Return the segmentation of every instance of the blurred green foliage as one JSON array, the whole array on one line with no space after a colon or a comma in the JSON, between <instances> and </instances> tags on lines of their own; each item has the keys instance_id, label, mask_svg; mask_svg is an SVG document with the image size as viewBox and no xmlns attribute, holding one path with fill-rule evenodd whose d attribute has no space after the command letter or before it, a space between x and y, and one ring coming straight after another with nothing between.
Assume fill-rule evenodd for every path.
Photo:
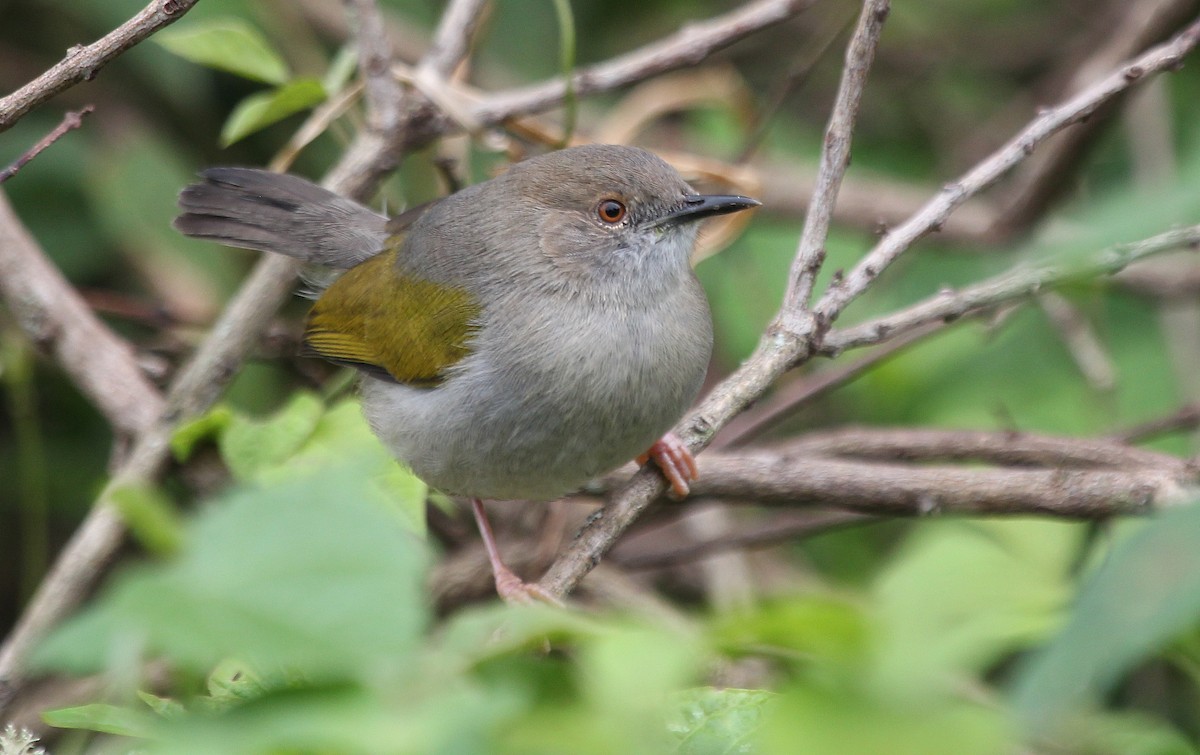
<instances>
[{"instance_id":1,"label":"blurred green foliage","mask_svg":"<svg viewBox=\"0 0 1200 755\"><path fill-rule=\"evenodd\" d=\"M682 623L635 613L574 613L490 606L436 618L424 598L432 547L423 540L425 486L387 459L350 400L319 398L311 389L329 374L264 349L239 375L221 407L179 430L172 445L181 463L215 448L237 488L208 502L174 474L162 490L121 490L117 499L147 557L115 574L92 604L39 650L42 667L77 673L104 672L109 684L100 702L46 714L51 725L121 735L88 743L99 751L203 753L355 752L1189 753L1200 730L1200 566L1195 559L1196 505L1096 532L1078 524L1028 520L889 522L828 534L790 547L806 578L744 611L723 614L700 606ZM205 164L266 164L312 108L350 84L354 59L334 21L319 23L296 2L205 0L177 25L0 135L0 164L6 164L53 127L63 109L94 101L98 112L4 186L22 218L68 279L94 297L111 324L152 357L178 364L241 279L253 257L182 238L170 229L175 193ZM1061 290L1095 328L1117 372L1113 391L1088 386L1059 334L1034 306L1014 311L1000 324L965 322L903 352L797 416L783 432L841 424L947 426L1099 434L1169 412L1195 389L1175 365L1159 307L1102 281L1079 281ZM860 118L852 170L933 189L1012 133L1040 100L1032 90L1063 57L1063 41L1099 16L1086 0L940 0L894 6ZM851 323L1052 254L1085 254L1200 219L1199 73L1190 65L1164 79L1176 158L1171 181L1138 183L1127 129L1105 128L1067 198L1034 233L999 249L927 239L845 315ZM0 625L10 622L53 548L67 536L105 478L110 439L107 427L50 362L35 359L10 318L0 316L4 401L0 414L0 481L0 521ZM716 373L727 372L749 353L777 308L800 223L767 207L733 246L699 266L718 327ZM9 91L55 62L68 46L99 37L141 8L142 0L46 4L19 0L0 7L0 84ZM479 43L472 80L493 88L555 75L564 62L551 0L496 0ZM574 1L576 63L599 61L732 5L721 1ZM770 121L758 156L811 171L840 67L837 42ZM856 5L820 2L808 22L746 40L727 55L761 106L796 54L837 33ZM732 158L748 136L745 113L708 103L655 124L646 140ZM392 209L435 197L443 190L432 150L410 156L379 201ZM319 176L349 140L361 117L352 111L301 153L295 172ZM864 231L835 227L822 280L852 264L874 240ZM427 39L442 2L384 2L417 39ZM484 179L503 157L476 143L462 168L471 181ZM756 690L710 687L725 668L761 669ZM623 97L618 93L579 102L582 131ZM1179 436L1155 444L1180 455L1196 453L1195 438ZM146 657L160 659L167 678L146 679ZM297 301L281 317L284 337L304 305Z\"/></svg>"}]
</instances>

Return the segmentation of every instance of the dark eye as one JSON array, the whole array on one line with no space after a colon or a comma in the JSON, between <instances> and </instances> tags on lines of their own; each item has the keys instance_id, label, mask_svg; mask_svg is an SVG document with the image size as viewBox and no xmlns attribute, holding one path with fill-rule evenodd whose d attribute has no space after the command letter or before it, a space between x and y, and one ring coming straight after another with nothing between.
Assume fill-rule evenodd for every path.
<instances>
[{"instance_id":1,"label":"dark eye","mask_svg":"<svg viewBox=\"0 0 1200 755\"><path fill-rule=\"evenodd\" d=\"M601 221L610 224L616 224L623 220L627 214L627 210L624 204L617 200L613 199L605 199L600 202L597 208L597 214Z\"/></svg>"}]
</instances>

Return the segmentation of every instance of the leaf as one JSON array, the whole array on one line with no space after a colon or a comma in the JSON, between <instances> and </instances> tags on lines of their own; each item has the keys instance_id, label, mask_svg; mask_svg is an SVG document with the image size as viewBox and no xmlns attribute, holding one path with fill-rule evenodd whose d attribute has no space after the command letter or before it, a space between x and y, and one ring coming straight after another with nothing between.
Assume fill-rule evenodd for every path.
<instances>
[{"instance_id":1,"label":"leaf","mask_svg":"<svg viewBox=\"0 0 1200 755\"><path fill-rule=\"evenodd\" d=\"M224 148L252 133L277 122L289 116L318 104L326 99L327 94L320 81L314 78L300 78L270 91L249 96L238 104L223 126L220 141Z\"/></svg>"},{"instance_id":2,"label":"leaf","mask_svg":"<svg viewBox=\"0 0 1200 755\"><path fill-rule=\"evenodd\" d=\"M43 720L50 725L60 728L89 730L125 736L147 736L154 722L150 714L108 704L96 703L47 711L42 714Z\"/></svg>"},{"instance_id":3,"label":"leaf","mask_svg":"<svg viewBox=\"0 0 1200 755\"><path fill-rule=\"evenodd\" d=\"M680 693L677 697L678 708L668 725L670 732L679 739L675 752L691 755L728 755L753 752L752 743L763 717L764 709L775 696L772 692L761 690L698 688Z\"/></svg>"},{"instance_id":4,"label":"leaf","mask_svg":"<svg viewBox=\"0 0 1200 755\"><path fill-rule=\"evenodd\" d=\"M171 451L176 460L182 462L190 458L196 447L202 441L219 436L223 430L229 426L235 414L228 406L222 404L199 416L181 423L173 432L170 442Z\"/></svg>"},{"instance_id":5,"label":"leaf","mask_svg":"<svg viewBox=\"0 0 1200 755\"><path fill-rule=\"evenodd\" d=\"M1067 575L1079 530L1070 524L1035 521L931 522L910 536L903 551L884 569L874 588L880 645L874 671L881 687L906 696L940 691L948 681L964 671L982 671L1014 649L1040 638L1056 623L1068 595Z\"/></svg>"},{"instance_id":6,"label":"leaf","mask_svg":"<svg viewBox=\"0 0 1200 755\"><path fill-rule=\"evenodd\" d=\"M192 62L265 83L278 85L286 82L291 77L286 63L259 31L240 18L227 17L172 27L157 34L151 39L169 51Z\"/></svg>"},{"instance_id":7,"label":"leaf","mask_svg":"<svg viewBox=\"0 0 1200 755\"><path fill-rule=\"evenodd\" d=\"M261 674L299 673L314 679L352 679L400 672L420 638L428 617L423 584L425 559L424 547L386 512L366 501L369 482L358 464L345 464L282 486L238 493L206 508L189 529L188 545L176 561L126 572L105 591L100 600L49 637L35 655L41 666L77 670L100 669L132 654L122 649L142 646L186 670L204 673L224 658L237 657Z\"/></svg>"},{"instance_id":8,"label":"leaf","mask_svg":"<svg viewBox=\"0 0 1200 755\"><path fill-rule=\"evenodd\" d=\"M114 489L110 497L130 531L147 550L161 556L171 556L179 551L183 540L183 526L175 509L167 497L158 489L138 484Z\"/></svg>"},{"instance_id":9,"label":"leaf","mask_svg":"<svg viewBox=\"0 0 1200 755\"><path fill-rule=\"evenodd\" d=\"M1027 726L1035 732L1047 730L1059 719L1103 695L1128 668L1200 620L1200 551L1195 540L1200 528L1200 504L1194 503L1169 509L1115 547L1110 557L1085 583L1068 624L1052 642L1025 664L1015 683L1015 707Z\"/></svg>"},{"instance_id":10,"label":"leaf","mask_svg":"<svg viewBox=\"0 0 1200 755\"><path fill-rule=\"evenodd\" d=\"M296 392L286 405L268 419L256 420L234 415L229 421L220 438L221 456L237 480L244 481L256 481L265 472L291 458L312 435L326 410L318 396L308 392Z\"/></svg>"}]
</instances>

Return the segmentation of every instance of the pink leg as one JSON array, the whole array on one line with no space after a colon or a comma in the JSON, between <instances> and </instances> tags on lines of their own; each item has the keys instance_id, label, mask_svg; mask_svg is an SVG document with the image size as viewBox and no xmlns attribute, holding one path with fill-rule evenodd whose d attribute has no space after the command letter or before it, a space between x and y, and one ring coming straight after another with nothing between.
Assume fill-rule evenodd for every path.
<instances>
[{"instance_id":1,"label":"pink leg","mask_svg":"<svg viewBox=\"0 0 1200 755\"><path fill-rule=\"evenodd\" d=\"M486 549L494 576L496 591L503 600L510 603L530 604L535 600L558 606L563 606L561 601L535 584L525 583L503 563L489 522L480 499L472 498L471 503L475 519Z\"/></svg>"},{"instance_id":2,"label":"pink leg","mask_svg":"<svg viewBox=\"0 0 1200 755\"><path fill-rule=\"evenodd\" d=\"M638 457L638 463L643 464L652 459L660 468L670 484L672 493L676 498L685 498L689 493L689 483L698 478L698 469L694 457L683 441L672 432L668 432L644 454Z\"/></svg>"}]
</instances>

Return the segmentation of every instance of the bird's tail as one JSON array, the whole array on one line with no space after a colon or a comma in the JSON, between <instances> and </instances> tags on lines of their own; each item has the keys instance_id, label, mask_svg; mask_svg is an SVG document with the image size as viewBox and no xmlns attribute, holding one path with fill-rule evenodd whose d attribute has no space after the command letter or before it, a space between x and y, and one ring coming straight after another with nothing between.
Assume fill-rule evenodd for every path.
<instances>
[{"instance_id":1,"label":"bird's tail","mask_svg":"<svg viewBox=\"0 0 1200 755\"><path fill-rule=\"evenodd\" d=\"M174 227L185 235L214 240L230 246L283 254L311 264L345 270L379 253L389 235L386 217L299 177L254 169L221 167L208 169L200 173L204 181L187 186L180 194L179 203L184 212L174 220Z\"/></svg>"}]
</instances>

